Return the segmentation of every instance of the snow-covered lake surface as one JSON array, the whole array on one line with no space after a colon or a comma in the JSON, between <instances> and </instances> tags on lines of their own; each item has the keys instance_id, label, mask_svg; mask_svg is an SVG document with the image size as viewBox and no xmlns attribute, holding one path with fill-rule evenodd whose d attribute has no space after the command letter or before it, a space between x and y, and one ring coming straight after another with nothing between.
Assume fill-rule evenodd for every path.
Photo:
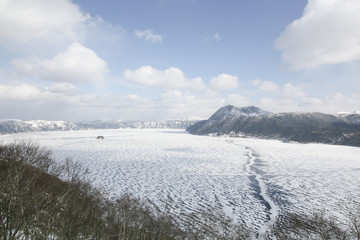
<instances>
[{"instance_id":1,"label":"snow-covered lake surface","mask_svg":"<svg viewBox=\"0 0 360 240\"><path fill-rule=\"evenodd\" d=\"M253 226L261 232L279 216L287 212L306 213L319 210L324 210L339 216L343 206L350 202L360 200L360 148L317 144L307 144L285 143L279 141L242 138L195 136L180 130L138 129L120 129L118 130L104 130L24 133L0 136L0 141L5 143L15 141L30 140L52 150L56 159L62 162L67 156L79 162L89 169L89 179L97 186L108 191L112 198L128 191L138 197L149 199L158 207L175 214L182 220L188 221L189 213L197 214L198 210L215 211L222 215L230 217L235 220ZM96 139L100 135L106 139Z\"/></svg>"}]
</instances>

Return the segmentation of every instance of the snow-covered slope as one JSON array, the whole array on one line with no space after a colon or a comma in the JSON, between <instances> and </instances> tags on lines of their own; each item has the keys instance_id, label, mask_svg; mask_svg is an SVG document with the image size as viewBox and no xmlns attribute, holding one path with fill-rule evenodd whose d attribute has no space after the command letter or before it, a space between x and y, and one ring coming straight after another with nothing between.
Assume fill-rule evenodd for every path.
<instances>
[{"instance_id":1,"label":"snow-covered slope","mask_svg":"<svg viewBox=\"0 0 360 240\"><path fill-rule=\"evenodd\" d=\"M45 131L67 131L71 130L102 129L108 129L131 128L152 128L175 129L185 129L198 121L192 120L169 120L147 121L117 121L107 120L85 121L77 123L68 122L64 121L51 121L39 120L27 121L15 120L9 119L11 120L0 120L0 134L15 133L22 132Z\"/></svg>"},{"instance_id":2,"label":"snow-covered slope","mask_svg":"<svg viewBox=\"0 0 360 240\"><path fill-rule=\"evenodd\" d=\"M61 121L52 121L38 120L34 120L32 121L25 121L24 123L28 125L30 127L35 131L63 131L76 130L80 128L75 124L71 122Z\"/></svg>"},{"instance_id":3,"label":"snow-covered slope","mask_svg":"<svg viewBox=\"0 0 360 240\"><path fill-rule=\"evenodd\" d=\"M53 121L37 120L31 121L11 120L0 120L0 133L12 133L23 132L44 131L60 131L77 130L80 128L75 124L70 122L62 121Z\"/></svg>"},{"instance_id":4,"label":"snow-covered slope","mask_svg":"<svg viewBox=\"0 0 360 240\"><path fill-rule=\"evenodd\" d=\"M253 116L266 115L271 114L271 113L254 106L240 107L236 107L232 105L228 105L221 108L212 115L209 119L210 120L214 121L224 119L228 117L241 116Z\"/></svg>"},{"instance_id":5,"label":"snow-covered slope","mask_svg":"<svg viewBox=\"0 0 360 240\"><path fill-rule=\"evenodd\" d=\"M280 139L288 141L309 142L316 142L356 146L360 146L360 115L355 114L347 115L337 115L314 112L292 113L280 113L272 114L255 107L238 108L231 106L225 106L212 115L208 120L197 123L187 129L192 134L205 135L209 134L226 135L226 134L255 136L265 138L271 138Z\"/></svg>"},{"instance_id":6,"label":"snow-covered slope","mask_svg":"<svg viewBox=\"0 0 360 240\"><path fill-rule=\"evenodd\" d=\"M260 140L262 139L199 136L187 134L182 130L126 129L102 130L59 132L34 132L0 136L0 142L11 142L17 140L32 140L52 150L57 161L64 161L66 157L71 157L89 169L89 178L92 183L109 193L110 197L129 192L138 197L151 200L153 204L161 209L168 209L169 214L173 214L176 220L187 223L196 224L200 217L199 211L209 211L245 224L252 227L261 234L265 232L277 217L282 217L289 213L306 214L322 211L335 216L339 216L346 211L346 205L360 199L360 148L318 144L303 144L285 143L274 140ZM95 139L98 135L105 136L102 140Z\"/></svg>"},{"instance_id":7,"label":"snow-covered slope","mask_svg":"<svg viewBox=\"0 0 360 240\"><path fill-rule=\"evenodd\" d=\"M24 122L20 120L12 119L3 119L5 120L0 120L0 133L8 133L25 132L34 131L33 128Z\"/></svg>"},{"instance_id":8,"label":"snow-covered slope","mask_svg":"<svg viewBox=\"0 0 360 240\"><path fill-rule=\"evenodd\" d=\"M341 117L347 120L351 123L353 124L360 125L360 111L355 111L351 113L341 112L336 114L336 115Z\"/></svg>"},{"instance_id":9,"label":"snow-covered slope","mask_svg":"<svg viewBox=\"0 0 360 240\"><path fill-rule=\"evenodd\" d=\"M141 129L148 128L153 128L176 129L185 129L190 126L197 122L196 120L167 120L145 121L104 121L96 120L98 121L93 121L81 122L77 124L80 128L87 129L108 129L131 128L137 128Z\"/></svg>"}]
</instances>

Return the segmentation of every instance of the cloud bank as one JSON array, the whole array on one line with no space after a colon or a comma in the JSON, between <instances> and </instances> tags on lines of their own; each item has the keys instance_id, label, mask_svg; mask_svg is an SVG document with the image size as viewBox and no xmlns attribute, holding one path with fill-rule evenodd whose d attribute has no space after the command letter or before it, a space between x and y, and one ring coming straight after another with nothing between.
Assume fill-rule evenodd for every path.
<instances>
[{"instance_id":1,"label":"cloud bank","mask_svg":"<svg viewBox=\"0 0 360 240\"><path fill-rule=\"evenodd\" d=\"M3 58L6 63L0 67L0 118L87 120L101 117L129 119L133 120L198 117L207 118L220 107L226 104L232 104L237 106L256 105L270 111L323 111L330 112L359 110L351 108L358 106L360 99L355 87L349 92L328 93L324 95L311 95L302 88L308 84L284 83L257 79L252 81L240 82L237 76L221 73L227 66L218 65L215 74L205 79L185 76L186 64L177 63L185 68L170 67L166 69L157 69L149 65L145 66L121 65L129 56L111 55L122 48L121 40L127 32L119 26L108 22L99 16L94 17L82 11L78 5L69 0L0 0L0 47L5 50ZM309 0L302 17L289 24L276 41L275 47L282 52L283 61L293 70L307 69L327 64L334 64L359 60L360 56L359 0ZM130 29L130 41L139 40L150 43L162 43L166 35L155 33L153 29L139 30ZM217 29L210 29L206 36L193 37L193 41L209 44L200 48L212 50L223 47L222 36ZM125 73L120 77L112 75L108 66L108 60L114 71ZM104 60L90 48L96 49L110 58ZM154 45L146 44L143 47L153 50ZM167 46L159 44L157 50L163 49ZM245 79L246 73L241 75L241 79ZM267 76L276 80L278 76ZM200 76L208 74L203 72Z\"/></svg>"},{"instance_id":2,"label":"cloud bank","mask_svg":"<svg viewBox=\"0 0 360 240\"><path fill-rule=\"evenodd\" d=\"M336 64L359 60L360 58L360 0L309 0L301 18L297 19L287 26L275 42L275 49L282 51L282 60L287 64L290 69L295 70L305 69L327 64Z\"/></svg>"},{"instance_id":3,"label":"cloud bank","mask_svg":"<svg viewBox=\"0 0 360 240\"><path fill-rule=\"evenodd\" d=\"M215 90L221 91L229 89L237 88L238 84L238 77L223 73L223 74L218 75L218 76L211 79L210 83L210 87Z\"/></svg>"},{"instance_id":4,"label":"cloud bank","mask_svg":"<svg viewBox=\"0 0 360 240\"><path fill-rule=\"evenodd\" d=\"M258 79L254 79L256 80L251 81L251 85L258 87L260 90L265 91L274 91L278 89L278 85L275 83L271 81L266 81Z\"/></svg>"},{"instance_id":5,"label":"cloud bank","mask_svg":"<svg viewBox=\"0 0 360 240\"><path fill-rule=\"evenodd\" d=\"M150 66L143 66L135 70L129 70L131 69L125 70L124 77L127 81L132 82L139 85L156 87L166 89L186 89L199 90L204 88L205 86L201 78L199 77L191 79L186 78L183 72L179 68L171 67L163 71L154 68Z\"/></svg>"},{"instance_id":6,"label":"cloud bank","mask_svg":"<svg viewBox=\"0 0 360 240\"><path fill-rule=\"evenodd\" d=\"M106 62L98 56L95 52L90 49L85 47L78 42L74 42L63 52L59 53L51 59L40 60L35 56L17 59L12 60L12 64L18 73L25 76L34 77L39 77L46 80L58 82L70 82L74 83L93 82L102 80L108 71Z\"/></svg>"},{"instance_id":7,"label":"cloud bank","mask_svg":"<svg viewBox=\"0 0 360 240\"><path fill-rule=\"evenodd\" d=\"M285 97L289 98L293 98L304 97L306 95L305 93L300 86L294 86L294 85L290 83L286 83L283 88L283 93Z\"/></svg>"},{"instance_id":8,"label":"cloud bank","mask_svg":"<svg viewBox=\"0 0 360 240\"><path fill-rule=\"evenodd\" d=\"M79 31L82 26L90 17L89 15L81 12L78 6L70 1L66 0L49 1L37 0L28 1L24 0L2 0L0 3L0 42L5 43L10 43L14 41L18 43L24 43L34 41L56 42L66 40L75 40L79 38Z\"/></svg>"}]
</instances>

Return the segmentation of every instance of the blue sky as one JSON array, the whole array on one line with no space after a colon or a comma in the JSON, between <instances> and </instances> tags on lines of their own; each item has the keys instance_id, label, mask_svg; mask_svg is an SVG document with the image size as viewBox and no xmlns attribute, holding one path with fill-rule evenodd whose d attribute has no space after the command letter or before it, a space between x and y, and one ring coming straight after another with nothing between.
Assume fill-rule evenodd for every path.
<instances>
[{"instance_id":1,"label":"blue sky","mask_svg":"<svg viewBox=\"0 0 360 240\"><path fill-rule=\"evenodd\" d=\"M318 111L330 113L360 110L360 14L360 0L228 0L224 1L206 0L138 0L134 1L62 0L2 0L0 4L0 119L36 119L79 121L84 120L105 119L141 120L207 118L219 108L227 104L239 106L255 105L266 110L275 112L304 111Z\"/></svg>"}]
</instances>

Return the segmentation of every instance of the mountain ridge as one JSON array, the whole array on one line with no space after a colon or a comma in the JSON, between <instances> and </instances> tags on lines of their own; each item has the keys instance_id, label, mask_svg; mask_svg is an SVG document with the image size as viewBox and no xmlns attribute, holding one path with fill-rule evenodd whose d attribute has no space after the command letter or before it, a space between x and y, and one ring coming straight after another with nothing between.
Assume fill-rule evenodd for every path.
<instances>
[{"instance_id":1,"label":"mountain ridge","mask_svg":"<svg viewBox=\"0 0 360 240\"><path fill-rule=\"evenodd\" d=\"M0 134L9 134L21 132L51 131L62 131L81 130L104 129L136 128L157 128L180 129L185 129L199 121L187 120L166 120L144 121L116 121L111 120L105 121L101 120L89 121L84 121L76 123L65 121L56 121L38 120L24 121L16 119L4 119L0 121Z\"/></svg>"},{"instance_id":2,"label":"mountain ridge","mask_svg":"<svg viewBox=\"0 0 360 240\"><path fill-rule=\"evenodd\" d=\"M209 119L210 120L217 120L231 116L241 116L239 115L248 116L254 116L271 114L271 112L268 112L263 110L259 108L254 106L240 107L236 107L232 105L226 105L215 112Z\"/></svg>"},{"instance_id":3,"label":"mountain ridge","mask_svg":"<svg viewBox=\"0 0 360 240\"><path fill-rule=\"evenodd\" d=\"M251 136L265 138L280 139L286 141L295 141L305 143L313 142L344 145L360 146L360 114L340 115L315 112L301 112L279 113L272 113L262 110L266 114L250 115L238 114L228 115L221 118L208 119L197 123L186 129L190 134L201 135L215 134L220 135L245 136ZM225 106L216 112L226 111L230 106Z\"/></svg>"},{"instance_id":4,"label":"mountain ridge","mask_svg":"<svg viewBox=\"0 0 360 240\"><path fill-rule=\"evenodd\" d=\"M189 120L166 120L144 121L124 121L106 120L84 121L75 123L64 121L52 121L40 120L24 121L16 119L6 119L0 120L0 134L8 134L22 132L49 131L60 131L79 130L102 129L139 128L151 128L186 129L190 134L203 135L214 134L218 135L247 136L265 138L280 139L285 141L310 142L314 142L355 146L360 146L360 116L357 112L351 113L345 113L329 114L317 112L299 112L273 113L266 111L254 106L238 107L227 105L219 109L206 120L201 121Z\"/></svg>"}]
</instances>

